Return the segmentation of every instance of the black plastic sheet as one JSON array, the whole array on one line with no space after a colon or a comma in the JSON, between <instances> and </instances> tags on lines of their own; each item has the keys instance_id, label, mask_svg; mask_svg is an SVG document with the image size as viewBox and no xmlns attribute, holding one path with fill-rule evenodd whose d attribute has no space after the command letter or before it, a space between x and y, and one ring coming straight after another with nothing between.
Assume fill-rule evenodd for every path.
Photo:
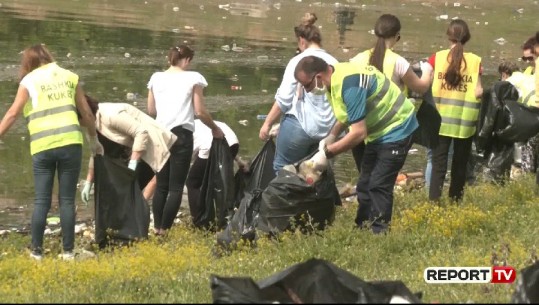
<instances>
[{"instance_id":1,"label":"black plastic sheet","mask_svg":"<svg viewBox=\"0 0 539 305\"><path fill-rule=\"evenodd\" d=\"M433 149L438 145L439 137L439 131L441 124L441 117L435 105L431 88L430 86L425 94L421 95L411 91L410 92L409 96L422 101L416 114L419 126L414 132L412 138L414 143L421 145L427 148ZM415 69L413 70L420 78L422 73L420 69Z\"/></svg>"},{"instance_id":2,"label":"black plastic sheet","mask_svg":"<svg viewBox=\"0 0 539 305\"><path fill-rule=\"evenodd\" d=\"M228 219L233 213L235 197L234 172L234 160L231 154L229 146L225 138L221 139L214 138L210 150L208 161L204 175L198 202L195 206L190 207L194 225L198 227L210 229L221 229L225 227Z\"/></svg>"},{"instance_id":3,"label":"black plastic sheet","mask_svg":"<svg viewBox=\"0 0 539 305\"><path fill-rule=\"evenodd\" d=\"M141 239L147 238L150 220L150 209L146 201L143 196L138 182L136 173L129 169L122 160L110 158L106 156L98 155L94 157L94 168L95 228L95 239L97 244L101 247L111 244L122 244Z\"/></svg>"},{"instance_id":4,"label":"black plastic sheet","mask_svg":"<svg viewBox=\"0 0 539 305\"><path fill-rule=\"evenodd\" d=\"M254 241L256 236L256 221L258 217L258 213L261 200L261 194L275 176L273 168L273 163L275 152L275 143L271 138L265 144L250 164L249 172L245 173L240 170L236 173L235 179L236 187L235 203L236 209L231 219L224 230L217 234L217 244L225 249L229 249L235 247L236 243L241 240Z\"/></svg>"},{"instance_id":5,"label":"black plastic sheet","mask_svg":"<svg viewBox=\"0 0 539 305\"><path fill-rule=\"evenodd\" d=\"M535 304L539 303L539 260L532 265L525 268L520 271L518 276L515 290L512 297L511 303L522 304Z\"/></svg>"},{"instance_id":6,"label":"black plastic sheet","mask_svg":"<svg viewBox=\"0 0 539 305\"><path fill-rule=\"evenodd\" d=\"M420 298L414 294L400 281L385 281L367 282L327 261L320 259L310 259L305 262L294 265L265 279L255 282L252 278L242 277L222 277L215 275L210 276L213 303L357 303L361 304L372 303L389 303L394 297L399 297L411 303L421 303Z\"/></svg>"}]
</instances>

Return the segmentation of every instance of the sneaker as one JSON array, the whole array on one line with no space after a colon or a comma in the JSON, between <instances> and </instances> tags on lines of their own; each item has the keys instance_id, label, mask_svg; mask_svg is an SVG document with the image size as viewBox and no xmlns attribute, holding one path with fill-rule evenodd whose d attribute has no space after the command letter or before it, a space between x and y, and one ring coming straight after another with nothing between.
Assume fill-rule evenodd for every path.
<instances>
[{"instance_id":1,"label":"sneaker","mask_svg":"<svg viewBox=\"0 0 539 305\"><path fill-rule=\"evenodd\" d=\"M66 261L74 260L75 256L73 252L65 252L63 253L58 255L59 258Z\"/></svg>"},{"instance_id":2,"label":"sneaker","mask_svg":"<svg viewBox=\"0 0 539 305\"><path fill-rule=\"evenodd\" d=\"M43 255L35 251L31 251L33 252L30 252L30 257L35 260L37 261L41 261L43 259Z\"/></svg>"}]
</instances>

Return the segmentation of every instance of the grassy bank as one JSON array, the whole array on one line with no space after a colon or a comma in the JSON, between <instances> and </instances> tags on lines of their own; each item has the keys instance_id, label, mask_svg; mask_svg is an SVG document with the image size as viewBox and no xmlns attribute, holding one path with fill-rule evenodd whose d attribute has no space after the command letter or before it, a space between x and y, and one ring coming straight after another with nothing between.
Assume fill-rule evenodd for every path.
<instances>
[{"instance_id":1,"label":"grassy bank","mask_svg":"<svg viewBox=\"0 0 539 305\"><path fill-rule=\"evenodd\" d=\"M52 249L42 262L35 262L29 258L26 247L29 243L30 237L12 233L0 238L0 300L7 303L34 302L113 303L150 302L165 303L212 302L209 280L210 273L225 276L249 276L256 280L265 278L290 266L313 257L325 259L365 280L402 280L413 292L422 291L424 302L509 302L515 285L474 284L428 285L423 281L423 270L429 266L486 266L503 262L520 269L532 263L536 256L539 232L539 200L532 177L527 177L502 187L489 184L479 184L466 190L464 201L458 205L445 202L435 205L427 201L425 190L396 194L392 230L388 236L377 236L352 229L357 203L348 203L338 208L334 225L320 234L305 236L298 233L284 234L280 243L262 238L257 248L240 250L218 259L211 254L215 241L214 235L190 229L185 225L177 225L165 239L151 237L147 241L112 251L98 251L96 258L70 262L59 261L53 253L58 250L59 238L46 237L46 246Z\"/></svg>"}]
</instances>

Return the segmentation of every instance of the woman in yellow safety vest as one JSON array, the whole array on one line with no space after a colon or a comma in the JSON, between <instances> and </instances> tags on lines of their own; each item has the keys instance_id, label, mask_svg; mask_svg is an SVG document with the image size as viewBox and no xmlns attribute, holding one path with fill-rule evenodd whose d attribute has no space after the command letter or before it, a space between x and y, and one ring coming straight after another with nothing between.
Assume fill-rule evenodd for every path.
<instances>
[{"instance_id":1,"label":"woman in yellow safety vest","mask_svg":"<svg viewBox=\"0 0 539 305\"><path fill-rule=\"evenodd\" d=\"M393 81L404 93L407 97L408 89L422 95L429 89L432 77L432 67L425 62L421 62L420 65L422 72L421 78L418 77L407 60L392 50L396 43L400 41L401 37L400 33L401 29L401 24L399 19L395 16L391 14L383 14L378 19L375 25L374 32L377 38L375 47L361 52L349 60L352 62L356 62L367 65L368 64L375 67ZM353 156L359 172L365 144L361 143L352 149Z\"/></svg>"},{"instance_id":2,"label":"woman in yellow safety vest","mask_svg":"<svg viewBox=\"0 0 539 305\"><path fill-rule=\"evenodd\" d=\"M0 137L4 135L14 123L22 111L27 121L30 138L30 150L32 157L35 188L35 198L31 226L31 258L41 260L43 256L43 239L47 215L50 209L55 174L58 170L59 197L59 205L63 246L63 253L58 257L68 260L73 259L75 229L75 198L81 166L83 139L77 113L81 115L81 122L86 127L93 156L97 153L102 154L102 147L97 138L94 117L84 98L84 93L79 83L78 75L57 65L48 49L42 43L24 49L21 62L19 87L13 103L0 123Z\"/></svg>"},{"instance_id":3,"label":"woman in yellow safety vest","mask_svg":"<svg viewBox=\"0 0 539 305\"><path fill-rule=\"evenodd\" d=\"M438 51L429 58L429 63L434 68L432 90L435 103L442 119L439 134L439 145L433 149L432 162L432 174L428 197L432 200L437 200L441 195L447 169L449 147L453 142L453 156L451 164L451 179L449 191L449 196L454 200L462 199L466 177L466 169L468 160L471 154L472 141L475 134L480 107L480 98L483 91L480 78L481 72L481 58L470 52L464 52L464 45L469 41L471 36L466 22L460 19L451 20L446 33L451 45L449 49Z\"/></svg>"}]
</instances>

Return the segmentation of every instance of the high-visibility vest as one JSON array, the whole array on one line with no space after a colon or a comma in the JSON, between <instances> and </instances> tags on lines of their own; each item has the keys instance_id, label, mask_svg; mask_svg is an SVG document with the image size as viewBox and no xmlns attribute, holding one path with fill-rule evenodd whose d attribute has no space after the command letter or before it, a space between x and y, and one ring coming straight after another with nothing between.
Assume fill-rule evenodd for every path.
<instances>
[{"instance_id":1,"label":"high-visibility vest","mask_svg":"<svg viewBox=\"0 0 539 305\"><path fill-rule=\"evenodd\" d=\"M535 67L533 66L528 66L524 71L523 73L527 75L533 75L534 73Z\"/></svg>"},{"instance_id":2,"label":"high-visibility vest","mask_svg":"<svg viewBox=\"0 0 539 305\"><path fill-rule=\"evenodd\" d=\"M481 59L480 57L472 53L464 53L464 58L467 65L461 64L463 80L460 85L456 87L451 87L447 85L444 79L445 73L449 65L448 56L450 50L443 50L436 53L434 76L432 87L432 92L435 104L441 116L442 120L439 132L440 135L457 138L469 138L475 134L480 107L480 100L475 97L475 91L478 81Z\"/></svg>"},{"instance_id":3,"label":"high-visibility vest","mask_svg":"<svg viewBox=\"0 0 539 305\"><path fill-rule=\"evenodd\" d=\"M83 140L80 126L76 111L75 98L76 88L78 81L78 76L74 73L60 67L55 63L49 63L38 68L29 73L26 77L31 77L31 84L29 88L25 88L30 92L30 98L25 105L23 113L27 120L30 137L30 151L32 155L47 150L73 144L82 144Z\"/></svg>"},{"instance_id":4,"label":"high-visibility vest","mask_svg":"<svg viewBox=\"0 0 539 305\"><path fill-rule=\"evenodd\" d=\"M399 57L399 55L390 49L386 49L384 57L383 66L383 72L391 81L392 79L396 63ZM349 61L352 62L357 62L365 65L369 65L371 55L374 49L370 49L362 52L358 54ZM407 86L403 84L402 90L405 96L408 96L408 92L409 90Z\"/></svg>"},{"instance_id":5,"label":"high-visibility vest","mask_svg":"<svg viewBox=\"0 0 539 305\"><path fill-rule=\"evenodd\" d=\"M535 76L533 75L528 75L522 72L515 72L506 80L509 82L516 88L519 94L518 102L528 107L539 107L539 104L536 103Z\"/></svg>"},{"instance_id":6,"label":"high-visibility vest","mask_svg":"<svg viewBox=\"0 0 539 305\"><path fill-rule=\"evenodd\" d=\"M377 84L377 88L374 93L367 97L366 102L366 116L365 120L367 128L367 137L365 141L367 143L371 142L385 135L396 127L402 124L412 115L414 115L414 106L410 100L406 98L396 84L373 66L356 63L345 63L334 64L335 69L331 79L331 91L329 99L335 114L338 121L344 124L348 124L348 118L347 109L342 97L343 82L347 77L359 74L367 76L376 77Z\"/></svg>"}]
</instances>

